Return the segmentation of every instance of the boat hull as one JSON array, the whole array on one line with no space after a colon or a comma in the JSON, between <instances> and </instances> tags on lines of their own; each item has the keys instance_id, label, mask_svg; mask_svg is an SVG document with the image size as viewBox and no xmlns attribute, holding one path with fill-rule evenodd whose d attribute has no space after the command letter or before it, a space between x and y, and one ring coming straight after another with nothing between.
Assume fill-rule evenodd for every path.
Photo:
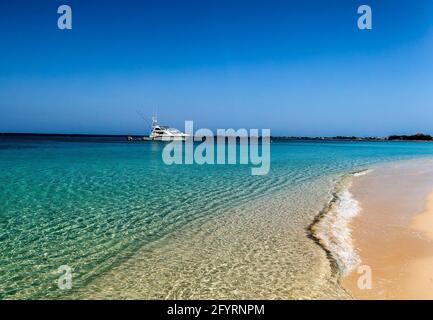
<instances>
[{"instance_id":1,"label":"boat hull","mask_svg":"<svg viewBox=\"0 0 433 320\"><path fill-rule=\"evenodd\" d=\"M189 137L185 136L158 136L156 137L151 137L151 140L158 141L184 141Z\"/></svg>"}]
</instances>

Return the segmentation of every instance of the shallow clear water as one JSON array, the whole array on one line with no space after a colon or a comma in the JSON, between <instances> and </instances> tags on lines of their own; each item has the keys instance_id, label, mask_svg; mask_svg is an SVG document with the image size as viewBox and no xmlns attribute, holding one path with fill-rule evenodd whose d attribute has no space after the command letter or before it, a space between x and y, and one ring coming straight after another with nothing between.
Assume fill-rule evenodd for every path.
<instances>
[{"instance_id":1,"label":"shallow clear water","mask_svg":"<svg viewBox=\"0 0 433 320\"><path fill-rule=\"evenodd\" d=\"M271 172L264 176L252 176L249 165L165 165L161 158L163 143L80 142L5 140L0 143L0 298L114 298L118 297L135 298L250 297L289 298L344 295L336 283L325 253L307 234L305 229L330 198L337 177L346 172L375 163L392 160L433 155L433 144L420 142L277 142L271 143ZM64 291L57 288L57 268L65 264L73 268L73 289Z\"/></svg>"}]
</instances>

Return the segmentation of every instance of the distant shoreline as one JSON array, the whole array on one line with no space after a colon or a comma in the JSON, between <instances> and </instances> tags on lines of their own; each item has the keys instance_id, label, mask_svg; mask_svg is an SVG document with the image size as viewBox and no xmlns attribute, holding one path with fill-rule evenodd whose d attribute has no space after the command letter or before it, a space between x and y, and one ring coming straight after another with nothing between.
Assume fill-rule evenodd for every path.
<instances>
[{"instance_id":1,"label":"distant shoreline","mask_svg":"<svg viewBox=\"0 0 433 320\"><path fill-rule=\"evenodd\" d=\"M377 141L433 141L433 136L422 134L417 134L415 135L393 135L386 137L367 137L345 136L333 136L329 137L323 136L319 137L297 136L271 136L271 141L368 141L372 142ZM0 131L0 138L28 138L39 139L37 138L68 139L111 139L117 141L121 141L130 139L133 141L138 141L150 137L146 135L116 134L83 134L61 133L11 133L7 132L1 133Z\"/></svg>"},{"instance_id":2,"label":"distant shoreline","mask_svg":"<svg viewBox=\"0 0 433 320\"><path fill-rule=\"evenodd\" d=\"M72 134L66 133L62 134L56 133L0 133L0 137L19 137L32 136L37 137L35 136L48 137L120 137L126 137L130 136L135 137L143 137L140 135L128 135L118 134L120 135L114 134Z\"/></svg>"}]
</instances>

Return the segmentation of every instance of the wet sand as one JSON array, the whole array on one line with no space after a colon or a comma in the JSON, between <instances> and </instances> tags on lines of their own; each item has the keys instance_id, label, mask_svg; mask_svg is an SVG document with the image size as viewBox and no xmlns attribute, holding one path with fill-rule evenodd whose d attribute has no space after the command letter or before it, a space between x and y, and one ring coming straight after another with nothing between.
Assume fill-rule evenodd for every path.
<instances>
[{"instance_id":1,"label":"wet sand","mask_svg":"<svg viewBox=\"0 0 433 320\"><path fill-rule=\"evenodd\" d=\"M356 299L433 299L433 159L421 159L420 160L404 161L379 167L369 174L354 178L350 191L356 200L360 203L361 211L351 222L352 235L353 243L361 260L360 265L352 270L341 282L344 288ZM358 285L358 281L365 279L362 266L370 266L372 278L371 289Z\"/></svg>"}]
</instances>

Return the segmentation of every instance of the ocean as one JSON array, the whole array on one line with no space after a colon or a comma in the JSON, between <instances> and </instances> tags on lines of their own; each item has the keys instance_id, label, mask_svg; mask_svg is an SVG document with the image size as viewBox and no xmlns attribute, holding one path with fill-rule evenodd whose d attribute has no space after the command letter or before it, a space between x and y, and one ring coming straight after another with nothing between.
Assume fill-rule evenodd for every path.
<instances>
[{"instance_id":1,"label":"ocean","mask_svg":"<svg viewBox=\"0 0 433 320\"><path fill-rule=\"evenodd\" d=\"M352 176L383 162L432 156L433 144L425 142L307 141L280 141L271 143L271 163L269 175L251 176L251 165L166 165L161 158L164 142L88 141L79 140L71 141L18 138L13 140L0 138L0 299L40 299L123 298L127 299L250 298L276 299L321 298L350 298L338 283L339 278L356 258L353 248L347 248L347 231L344 224L335 229L335 222L315 224L321 228L314 235L313 221L326 216L337 196L342 205L339 210L352 210L357 205L352 203L345 187ZM69 266L72 271L72 289L59 289L60 266ZM342 246L333 240L326 246L328 234L343 241Z\"/></svg>"}]
</instances>

